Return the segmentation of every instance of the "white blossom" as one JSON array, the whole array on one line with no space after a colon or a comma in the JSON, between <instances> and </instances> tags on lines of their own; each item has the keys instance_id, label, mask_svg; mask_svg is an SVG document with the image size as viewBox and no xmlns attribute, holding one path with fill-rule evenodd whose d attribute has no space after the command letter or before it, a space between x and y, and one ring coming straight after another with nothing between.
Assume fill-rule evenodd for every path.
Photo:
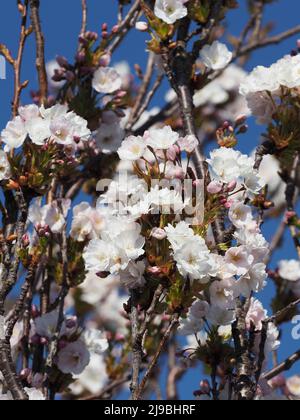
<instances>
[{"instance_id":1,"label":"white blossom","mask_svg":"<svg viewBox=\"0 0 300 420\"><path fill-rule=\"evenodd\" d=\"M230 220L236 228L240 229L253 226L255 228L257 225L253 218L252 211L251 207L242 203L238 201L232 204L230 208L229 213L228 215Z\"/></svg>"},{"instance_id":2,"label":"white blossom","mask_svg":"<svg viewBox=\"0 0 300 420\"><path fill-rule=\"evenodd\" d=\"M144 134L144 137L148 146L152 147L153 149L166 150L176 143L179 139L179 134L173 131L170 126L165 126L162 128L153 128L148 131Z\"/></svg>"},{"instance_id":3,"label":"white blossom","mask_svg":"<svg viewBox=\"0 0 300 420\"><path fill-rule=\"evenodd\" d=\"M234 297L235 299L234 282L230 279L225 279L227 280L216 281L212 283L209 290L210 292L210 298L212 306L217 306L223 309L234 309Z\"/></svg>"},{"instance_id":4,"label":"white blossom","mask_svg":"<svg viewBox=\"0 0 300 420\"><path fill-rule=\"evenodd\" d=\"M89 203L83 202L73 208L73 218L70 236L81 243L87 239L95 239L99 238L101 232L105 227L107 222L105 216L102 212L97 209L91 207Z\"/></svg>"},{"instance_id":5,"label":"white blossom","mask_svg":"<svg viewBox=\"0 0 300 420\"><path fill-rule=\"evenodd\" d=\"M181 151L186 152L190 154L196 149L199 144L199 141L196 136L192 135L189 135L187 136L178 140L178 144L181 150Z\"/></svg>"},{"instance_id":6,"label":"white blossom","mask_svg":"<svg viewBox=\"0 0 300 420\"><path fill-rule=\"evenodd\" d=\"M31 388L25 387L24 390L28 396L30 401L42 401L46 400L46 399L42 392L39 390L35 388Z\"/></svg>"},{"instance_id":7,"label":"white blossom","mask_svg":"<svg viewBox=\"0 0 300 420\"><path fill-rule=\"evenodd\" d=\"M242 276L248 273L249 269L250 269L254 262L254 257L249 251L246 246L240 246L238 247L233 247L229 249L226 253L225 258L226 263L228 264L229 268L235 275Z\"/></svg>"},{"instance_id":8,"label":"white blossom","mask_svg":"<svg viewBox=\"0 0 300 420\"><path fill-rule=\"evenodd\" d=\"M263 326L263 322L267 317L267 312L260 301L252 297L250 301L250 304L249 309L246 316L246 321L247 327L250 331L251 326L254 325L256 330L257 331L261 331Z\"/></svg>"},{"instance_id":9,"label":"white blossom","mask_svg":"<svg viewBox=\"0 0 300 420\"><path fill-rule=\"evenodd\" d=\"M28 134L25 126L24 122L20 116L16 116L12 121L8 122L6 128L2 131L1 136L2 141L7 145L9 149L20 148L18 147L22 146L26 139Z\"/></svg>"},{"instance_id":10,"label":"white blossom","mask_svg":"<svg viewBox=\"0 0 300 420\"><path fill-rule=\"evenodd\" d=\"M140 288L144 286L146 282L144 276L145 271L146 267L145 262L141 261L136 262L130 261L126 270L119 272L121 284L130 289Z\"/></svg>"},{"instance_id":11,"label":"white blossom","mask_svg":"<svg viewBox=\"0 0 300 420\"><path fill-rule=\"evenodd\" d=\"M175 227L169 224L165 229L165 230L167 234L168 241L169 241L174 251L181 248L181 246L188 242L194 237L194 233L193 231L185 221L180 221L182 222L177 223Z\"/></svg>"},{"instance_id":12,"label":"white blossom","mask_svg":"<svg viewBox=\"0 0 300 420\"><path fill-rule=\"evenodd\" d=\"M32 142L37 145L43 145L45 142L45 140L51 137L51 132L50 128L49 121L46 120L38 116L38 117L28 120L25 125L28 134Z\"/></svg>"},{"instance_id":13,"label":"white blossom","mask_svg":"<svg viewBox=\"0 0 300 420\"><path fill-rule=\"evenodd\" d=\"M256 293L260 291L265 287L266 283L267 276L266 267L264 263L259 263L251 267L247 274L243 276L238 280L237 284L237 288L240 294L247 298L250 297L252 292Z\"/></svg>"},{"instance_id":14,"label":"white blossom","mask_svg":"<svg viewBox=\"0 0 300 420\"><path fill-rule=\"evenodd\" d=\"M230 325L235 321L236 317L235 310L225 309L219 306L211 305L210 308L209 312L207 316L207 320L216 326L223 326ZM222 301L224 300L223 298Z\"/></svg>"},{"instance_id":15,"label":"white blossom","mask_svg":"<svg viewBox=\"0 0 300 420\"><path fill-rule=\"evenodd\" d=\"M61 233L64 227L66 222L66 218L71 205L71 201L67 199L63 199L60 205L56 202L42 206L41 207L37 199L31 206L30 205L28 218L34 226L49 227L54 234Z\"/></svg>"},{"instance_id":16,"label":"white blossom","mask_svg":"<svg viewBox=\"0 0 300 420\"><path fill-rule=\"evenodd\" d=\"M210 257L210 253L205 243L204 239L198 236L195 236L185 243L179 248L174 251L174 260L176 261L178 270L182 276L190 278L192 280L198 280L202 283L206 283L209 281L208 277L213 268L213 264Z\"/></svg>"},{"instance_id":17,"label":"white blossom","mask_svg":"<svg viewBox=\"0 0 300 420\"><path fill-rule=\"evenodd\" d=\"M42 337L50 339L52 339L56 332L59 318L59 314L57 310L52 312L48 313L39 317L35 318L34 322L35 332L37 334ZM66 325L64 320L60 330L60 335L63 336L66 332Z\"/></svg>"},{"instance_id":18,"label":"white blossom","mask_svg":"<svg viewBox=\"0 0 300 420\"><path fill-rule=\"evenodd\" d=\"M134 136L130 136L124 140L121 146L118 151L119 156L121 160L124 160L135 161L139 159L144 155L146 148L145 140L140 136L136 137Z\"/></svg>"},{"instance_id":19,"label":"white blossom","mask_svg":"<svg viewBox=\"0 0 300 420\"><path fill-rule=\"evenodd\" d=\"M298 374L287 379L286 384L289 393L298 398L300 398L300 377Z\"/></svg>"},{"instance_id":20,"label":"white blossom","mask_svg":"<svg viewBox=\"0 0 300 420\"><path fill-rule=\"evenodd\" d=\"M84 341L90 353L94 353L98 355L100 355L104 353L108 348L108 341L104 333L101 331L94 328L90 328L90 329L85 330L83 335Z\"/></svg>"},{"instance_id":21,"label":"white blossom","mask_svg":"<svg viewBox=\"0 0 300 420\"><path fill-rule=\"evenodd\" d=\"M291 282L296 282L300 280L300 261L298 260L282 260L278 262L279 270L279 274L282 278Z\"/></svg>"},{"instance_id":22,"label":"white blossom","mask_svg":"<svg viewBox=\"0 0 300 420\"><path fill-rule=\"evenodd\" d=\"M108 380L108 376L106 372L106 366L103 357L96 354L91 354L90 361L88 365L81 374L76 376L76 381L70 386L71 390L74 395L79 395L86 391L90 392L93 396L99 394L104 387Z\"/></svg>"},{"instance_id":23,"label":"white blossom","mask_svg":"<svg viewBox=\"0 0 300 420\"><path fill-rule=\"evenodd\" d=\"M156 16L168 24L173 24L177 21L185 17L188 13L187 8L183 5L189 0L156 0L154 12Z\"/></svg>"},{"instance_id":24,"label":"white blossom","mask_svg":"<svg viewBox=\"0 0 300 420\"><path fill-rule=\"evenodd\" d=\"M88 365L90 361L90 353L87 348L86 344L81 340L77 340L79 341L69 343L64 348L59 351L57 358L57 365L60 371L66 374L71 374L80 375Z\"/></svg>"},{"instance_id":25,"label":"white blossom","mask_svg":"<svg viewBox=\"0 0 300 420\"><path fill-rule=\"evenodd\" d=\"M254 160L245 155L242 155L240 152L233 149L227 148L222 147L211 152L208 161L211 169L212 177L217 180L227 183L237 180L242 179L253 172Z\"/></svg>"},{"instance_id":26,"label":"white blossom","mask_svg":"<svg viewBox=\"0 0 300 420\"><path fill-rule=\"evenodd\" d=\"M11 174L11 170L9 161L8 160L7 155L4 151L0 150L0 181L6 180L10 178Z\"/></svg>"},{"instance_id":27,"label":"white blossom","mask_svg":"<svg viewBox=\"0 0 300 420\"><path fill-rule=\"evenodd\" d=\"M221 70L225 68L231 61L233 56L232 52L229 51L226 45L218 41L214 41L212 45L208 45L204 46L200 53L200 57L206 67L210 70Z\"/></svg>"},{"instance_id":28,"label":"white blossom","mask_svg":"<svg viewBox=\"0 0 300 420\"><path fill-rule=\"evenodd\" d=\"M93 78L92 83L93 88L98 92L104 94L109 94L115 92L120 89L121 89L122 85L122 80L118 72L114 68L106 67L100 67L94 74Z\"/></svg>"}]
</instances>

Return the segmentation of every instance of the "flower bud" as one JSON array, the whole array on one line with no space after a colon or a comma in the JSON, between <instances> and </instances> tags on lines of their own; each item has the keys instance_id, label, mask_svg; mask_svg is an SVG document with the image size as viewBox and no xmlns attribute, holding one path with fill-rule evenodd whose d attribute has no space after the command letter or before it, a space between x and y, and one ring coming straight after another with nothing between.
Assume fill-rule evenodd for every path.
<instances>
[{"instance_id":1,"label":"flower bud","mask_svg":"<svg viewBox=\"0 0 300 420\"><path fill-rule=\"evenodd\" d=\"M153 228L153 230L151 232L151 237L153 237L158 240L164 240L167 236L167 234L164 229L158 228Z\"/></svg>"},{"instance_id":2,"label":"flower bud","mask_svg":"<svg viewBox=\"0 0 300 420\"><path fill-rule=\"evenodd\" d=\"M207 189L208 193L213 194L217 194L221 192L223 187L222 183L217 181L212 181L207 187Z\"/></svg>"},{"instance_id":3,"label":"flower bud","mask_svg":"<svg viewBox=\"0 0 300 420\"><path fill-rule=\"evenodd\" d=\"M142 32L147 32L149 28L149 26L147 22L146 22L141 21L137 22L135 26L137 30L141 31Z\"/></svg>"},{"instance_id":4,"label":"flower bud","mask_svg":"<svg viewBox=\"0 0 300 420\"><path fill-rule=\"evenodd\" d=\"M57 55L56 60L60 67L67 69L70 67L70 64L69 64L67 59L64 57L62 56L58 56Z\"/></svg>"}]
</instances>

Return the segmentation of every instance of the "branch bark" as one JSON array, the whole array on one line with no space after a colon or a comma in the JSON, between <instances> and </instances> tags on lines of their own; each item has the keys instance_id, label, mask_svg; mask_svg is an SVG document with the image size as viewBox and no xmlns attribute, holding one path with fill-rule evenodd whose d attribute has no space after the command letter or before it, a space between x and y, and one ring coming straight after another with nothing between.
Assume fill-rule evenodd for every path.
<instances>
[{"instance_id":1,"label":"branch bark","mask_svg":"<svg viewBox=\"0 0 300 420\"><path fill-rule=\"evenodd\" d=\"M39 80L40 96L40 104L46 104L48 95L48 83L46 70L45 59L45 45L44 38L41 25L39 9L40 7L40 0L29 0L29 3L31 11L31 20L33 28L35 33L36 43L36 64L38 75Z\"/></svg>"}]
</instances>

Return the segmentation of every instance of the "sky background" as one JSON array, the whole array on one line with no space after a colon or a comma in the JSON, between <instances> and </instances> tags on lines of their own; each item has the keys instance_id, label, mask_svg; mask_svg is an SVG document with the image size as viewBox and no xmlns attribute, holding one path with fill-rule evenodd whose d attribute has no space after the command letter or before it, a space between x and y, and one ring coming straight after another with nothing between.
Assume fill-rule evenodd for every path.
<instances>
[{"instance_id":1,"label":"sky background","mask_svg":"<svg viewBox=\"0 0 300 420\"><path fill-rule=\"evenodd\" d=\"M64 55L72 62L76 50L78 37L81 25L81 0L41 0L41 15L46 44L46 60L51 60L58 55ZM16 9L16 1L2 0L2 11L0 21L0 43L4 43L15 57L18 46L19 15ZM299 14L296 0L279 0L273 4L267 7L266 21L274 23L274 34L283 31L299 24ZM146 59L145 48L145 40L148 36L133 30L126 40L113 56L113 63L127 60L132 67L136 62L144 68ZM116 22L117 0L88 0L89 9L88 22L88 29L99 33L102 23L107 22L111 28ZM298 37L294 37L277 46L268 47L253 54L246 67L249 71L257 65L270 65L294 48ZM22 97L22 104L30 103L29 90L37 88L37 78L35 68L35 45L32 35L27 43L22 72L22 79L30 81L28 88ZM13 94L13 71L8 65L6 80L0 80L0 131L4 128L11 115L10 105ZM227 34L239 35L247 20L246 7L246 0L240 0L241 8L229 13ZM244 152L250 153L255 147L259 141L263 127L257 127L252 120L248 135L242 136L239 148ZM194 371L186 376L180 383L180 394L182 398L191 399L193 390L198 388L201 371ZM292 325L286 325L284 331L279 356L280 361L300 347L300 342L294 341L291 337ZM296 258L296 252L291 240L287 234L284 247L275 254L272 265L279 259ZM260 297L266 306L270 300L274 291L271 282ZM271 238L276 229L276 222L269 222L264 227L264 232L267 238ZM167 87L165 83L163 90L155 98L152 105L159 105L163 103ZM297 373L297 366L292 370Z\"/></svg>"}]
</instances>

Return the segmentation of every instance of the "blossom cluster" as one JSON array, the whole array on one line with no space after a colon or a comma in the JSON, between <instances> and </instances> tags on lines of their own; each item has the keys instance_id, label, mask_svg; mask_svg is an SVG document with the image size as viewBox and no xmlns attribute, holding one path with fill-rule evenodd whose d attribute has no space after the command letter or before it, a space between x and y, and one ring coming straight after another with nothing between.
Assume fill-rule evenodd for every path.
<instances>
[{"instance_id":1,"label":"blossom cluster","mask_svg":"<svg viewBox=\"0 0 300 420\"><path fill-rule=\"evenodd\" d=\"M7 124L6 128L2 131L1 136L2 141L6 144L8 150L20 148L28 137L36 146L44 146L48 140L68 148L72 150L76 149L76 144L80 141L86 141L90 138L91 133L87 126L87 121L82 118L72 111L68 111L68 106L64 105L56 105L48 109L34 105L30 105L19 108L17 116Z\"/></svg>"},{"instance_id":2,"label":"blossom cluster","mask_svg":"<svg viewBox=\"0 0 300 420\"><path fill-rule=\"evenodd\" d=\"M187 217L193 195L188 200L182 196L182 184L192 170L189 162L185 162L185 156L189 156L197 145L197 139L191 137L183 138L169 127L153 128L141 137L130 136L124 140L118 152L121 160L134 172L129 176L121 175L110 184L106 192L100 196L96 210L84 202L75 208L72 229L73 238L78 241L89 241L83 254L90 284L97 281L111 284L116 280L129 289L146 289L149 278L164 276L178 276L185 282L190 282L195 289L202 291L191 307L187 316L182 317L180 330L183 335L196 336L205 345L204 337L208 337L205 320L217 328L227 336L231 337L231 326L236 318L236 299L241 296L248 298L265 288L267 276L265 261L270 248L262 234L253 209L246 203L259 194L265 185L259 173L254 168L254 159L231 148L222 148L212 151L208 162L210 169L211 181L207 188L209 200L215 200L227 213L228 221L234 228L232 243L223 254L215 254L206 234L200 233L204 215L195 219ZM266 315L260 303L254 300L249 312L249 330L254 325L259 333ZM269 331L266 355L278 345L278 331L272 323ZM167 187L153 186L149 182L155 175L159 181L168 180ZM194 188L198 181L192 181ZM194 206L195 213L200 207Z\"/></svg>"},{"instance_id":3,"label":"blossom cluster","mask_svg":"<svg viewBox=\"0 0 300 420\"><path fill-rule=\"evenodd\" d=\"M248 76L240 86L240 93L246 97L250 109L255 117L257 117L259 123L264 124L268 124L271 120L277 109L285 90L292 91L296 89L300 86L300 54L296 55L288 55L274 63L270 67L258 66Z\"/></svg>"}]
</instances>

